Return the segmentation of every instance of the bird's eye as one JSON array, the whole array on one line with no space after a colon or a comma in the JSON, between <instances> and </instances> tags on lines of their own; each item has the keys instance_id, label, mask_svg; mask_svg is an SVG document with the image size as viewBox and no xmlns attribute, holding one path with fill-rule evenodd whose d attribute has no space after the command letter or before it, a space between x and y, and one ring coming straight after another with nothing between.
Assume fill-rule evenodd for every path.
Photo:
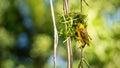
<instances>
[{"instance_id":1,"label":"bird's eye","mask_svg":"<svg viewBox=\"0 0 120 68\"><path fill-rule=\"evenodd\" d=\"M75 36L78 36L78 34L79 33L75 32Z\"/></svg>"}]
</instances>

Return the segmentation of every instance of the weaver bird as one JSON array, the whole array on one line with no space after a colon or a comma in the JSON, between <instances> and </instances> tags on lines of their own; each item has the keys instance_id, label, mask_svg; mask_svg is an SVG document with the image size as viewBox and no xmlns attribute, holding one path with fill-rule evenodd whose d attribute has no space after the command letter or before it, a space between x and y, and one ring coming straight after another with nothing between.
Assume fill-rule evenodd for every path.
<instances>
[{"instance_id":1,"label":"weaver bird","mask_svg":"<svg viewBox=\"0 0 120 68\"><path fill-rule=\"evenodd\" d=\"M77 23L76 28L76 35L77 35L76 39L81 42L82 49L83 48L84 48L86 44L89 46L89 39L91 39L89 35L88 34L87 30L83 24L81 23Z\"/></svg>"}]
</instances>

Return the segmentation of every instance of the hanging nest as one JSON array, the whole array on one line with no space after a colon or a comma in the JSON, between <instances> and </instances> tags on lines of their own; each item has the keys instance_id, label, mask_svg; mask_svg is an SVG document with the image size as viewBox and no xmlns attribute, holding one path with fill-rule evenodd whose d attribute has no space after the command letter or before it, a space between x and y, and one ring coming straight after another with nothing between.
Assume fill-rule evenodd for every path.
<instances>
[{"instance_id":1,"label":"hanging nest","mask_svg":"<svg viewBox=\"0 0 120 68\"><path fill-rule=\"evenodd\" d=\"M63 15L65 16L60 17L59 23L61 24L59 25L60 27L59 35L61 36L62 35L66 37L70 37L76 40L81 42L82 45L80 46L84 47L86 44L89 45L89 38L90 38L88 34L86 28L87 28L87 24L86 21L87 23L86 18L88 16L78 13L70 13L67 15Z\"/></svg>"},{"instance_id":2,"label":"hanging nest","mask_svg":"<svg viewBox=\"0 0 120 68\"><path fill-rule=\"evenodd\" d=\"M67 15L63 15L65 16L60 17L59 24L60 22L60 28L59 35L63 35L67 36L72 37L75 35L76 31L77 22L78 23L80 23L84 25L86 29L87 26L86 21L86 17L88 16L78 13L70 13Z\"/></svg>"}]
</instances>

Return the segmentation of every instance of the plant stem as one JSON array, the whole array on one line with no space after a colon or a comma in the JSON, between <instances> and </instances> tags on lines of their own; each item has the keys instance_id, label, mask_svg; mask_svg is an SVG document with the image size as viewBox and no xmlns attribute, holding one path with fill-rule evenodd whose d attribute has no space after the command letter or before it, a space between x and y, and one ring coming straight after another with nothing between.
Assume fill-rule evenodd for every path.
<instances>
[{"instance_id":1,"label":"plant stem","mask_svg":"<svg viewBox=\"0 0 120 68\"><path fill-rule=\"evenodd\" d=\"M89 68L91 68L88 62L84 59L83 60Z\"/></svg>"},{"instance_id":2,"label":"plant stem","mask_svg":"<svg viewBox=\"0 0 120 68\"><path fill-rule=\"evenodd\" d=\"M83 2L88 6L89 6L87 2L85 1L87 0L80 0L80 10L82 15L83 6L82 3Z\"/></svg>"},{"instance_id":3,"label":"plant stem","mask_svg":"<svg viewBox=\"0 0 120 68\"><path fill-rule=\"evenodd\" d=\"M80 9L82 15L82 0L80 0Z\"/></svg>"},{"instance_id":4,"label":"plant stem","mask_svg":"<svg viewBox=\"0 0 120 68\"><path fill-rule=\"evenodd\" d=\"M64 14L68 14L69 12L69 0L64 0L63 2L63 6Z\"/></svg>"},{"instance_id":5,"label":"plant stem","mask_svg":"<svg viewBox=\"0 0 120 68\"><path fill-rule=\"evenodd\" d=\"M89 6L87 2L85 1L87 0L83 0L86 5Z\"/></svg>"},{"instance_id":6,"label":"plant stem","mask_svg":"<svg viewBox=\"0 0 120 68\"><path fill-rule=\"evenodd\" d=\"M52 17L54 29L54 68L56 68L56 51L58 43L58 35L56 26L55 22L55 18L53 5L52 0L50 0L50 4Z\"/></svg>"},{"instance_id":7,"label":"plant stem","mask_svg":"<svg viewBox=\"0 0 120 68\"><path fill-rule=\"evenodd\" d=\"M69 36L67 39L67 46L68 58L68 68L72 68L72 53L71 42L71 38Z\"/></svg>"},{"instance_id":8,"label":"plant stem","mask_svg":"<svg viewBox=\"0 0 120 68\"><path fill-rule=\"evenodd\" d=\"M72 68L72 53L71 42L71 38L66 36L67 40L67 47L68 59L68 68ZM63 6L64 14L67 15L68 15L69 11L69 0L64 0L63 2ZM67 32L67 25L65 25L66 30ZM66 20L65 19L65 21L66 21Z\"/></svg>"},{"instance_id":9,"label":"plant stem","mask_svg":"<svg viewBox=\"0 0 120 68\"><path fill-rule=\"evenodd\" d=\"M83 48L81 46L81 56L80 54L81 58L80 56L80 62L78 66L78 68L81 68L79 67L83 68Z\"/></svg>"},{"instance_id":10,"label":"plant stem","mask_svg":"<svg viewBox=\"0 0 120 68\"><path fill-rule=\"evenodd\" d=\"M85 64L89 67L87 68L91 68L89 64L84 58L83 53L84 55L83 48L81 46L81 53L80 62L78 66L78 68L81 68L79 67L83 68L83 62L85 62Z\"/></svg>"}]
</instances>

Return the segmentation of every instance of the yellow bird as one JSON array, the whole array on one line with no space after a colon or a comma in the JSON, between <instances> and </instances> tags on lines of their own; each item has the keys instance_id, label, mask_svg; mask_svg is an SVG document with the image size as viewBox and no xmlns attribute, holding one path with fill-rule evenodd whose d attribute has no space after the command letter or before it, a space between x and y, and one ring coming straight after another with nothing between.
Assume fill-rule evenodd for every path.
<instances>
[{"instance_id":1,"label":"yellow bird","mask_svg":"<svg viewBox=\"0 0 120 68\"><path fill-rule=\"evenodd\" d=\"M88 34L87 30L82 23L77 23L76 30L77 36L77 40L81 42L82 49L83 48L84 48L86 44L89 46L89 37L91 39Z\"/></svg>"}]
</instances>

